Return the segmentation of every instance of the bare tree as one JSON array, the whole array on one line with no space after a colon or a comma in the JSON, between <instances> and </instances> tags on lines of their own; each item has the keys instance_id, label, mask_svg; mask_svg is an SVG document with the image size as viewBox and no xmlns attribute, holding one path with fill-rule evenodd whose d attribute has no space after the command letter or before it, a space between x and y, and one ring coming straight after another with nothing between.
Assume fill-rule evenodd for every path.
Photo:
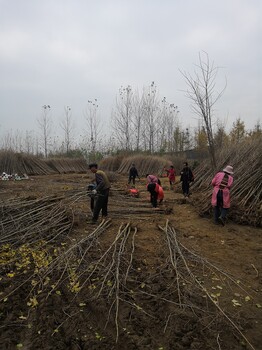
<instances>
[{"instance_id":1,"label":"bare tree","mask_svg":"<svg viewBox=\"0 0 262 350\"><path fill-rule=\"evenodd\" d=\"M51 125L52 125L50 117L51 109L50 105L45 105L43 106L42 107L42 112L41 116L38 120L38 123L41 131L40 140L40 145L43 149L45 158L47 158L50 144L51 136Z\"/></svg>"},{"instance_id":2,"label":"bare tree","mask_svg":"<svg viewBox=\"0 0 262 350\"><path fill-rule=\"evenodd\" d=\"M178 125L178 112L179 114L178 108L175 104L171 104L167 102L166 97L164 97L161 102L160 106L156 126L157 124L157 135L159 135L158 141L158 148L162 151L173 152L175 149L175 129Z\"/></svg>"},{"instance_id":3,"label":"bare tree","mask_svg":"<svg viewBox=\"0 0 262 350\"><path fill-rule=\"evenodd\" d=\"M9 131L2 137L1 142L2 143L1 147L5 150L13 150L12 145L12 131L13 130Z\"/></svg>"},{"instance_id":4,"label":"bare tree","mask_svg":"<svg viewBox=\"0 0 262 350\"><path fill-rule=\"evenodd\" d=\"M171 149L174 143L174 132L177 121L177 106L168 103L165 97L160 101L155 83L153 81L149 87L143 88L141 98L138 92L133 93L131 86L125 88L121 87L119 91L119 96L116 102L116 108L112 114L115 140L118 141L118 145L123 149L128 150L137 150L141 149L152 153L157 150L165 151Z\"/></svg>"},{"instance_id":5,"label":"bare tree","mask_svg":"<svg viewBox=\"0 0 262 350\"><path fill-rule=\"evenodd\" d=\"M133 142L132 143L133 132L132 123L133 125L134 105L134 101L132 88L129 84L126 88L121 87L119 90L119 96L116 100L116 107L114 111L113 109L112 115L114 132L116 137L120 144L120 146L126 150L131 150Z\"/></svg>"},{"instance_id":6,"label":"bare tree","mask_svg":"<svg viewBox=\"0 0 262 350\"><path fill-rule=\"evenodd\" d=\"M216 78L219 68L214 66L214 63L210 63L208 54L204 52L204 59L199 53L199 65L197 65L197 69L193 77L190 73L181 72L184 77L189 88L186 92L188 97L192 102L192 107L193 111L203 119L208 141L208 146L211 162L212 167L215 171L216 165L215 146L213 134L213 108L215 104L221 96L226 88L226 83L224 88L220 92L216 93L215 90L216 82Z\"/></svg>"},{"instance_id":7,"label":"bare tree","mask_svg":"<svg viewBox=\"0 0 262 350\"><path fill-rule=\"evenodd\" d=\"M26 130L26 132L24 140L24 148L26 153L29 154L33 154L34 152L34 138L32 129L31 131Z\"/></svg>"},{"instance_id":8,"label":"bare tree","mask_svg":"<svg viewBox=\"0 0 262 350\"><path fill-rule=\"evenodd\" d=\"M168 147L168 125L169 121L168 108L168 102L166 101L166 97L164 97L161 102L159 110L158 126L157 131L157 147L160 151L164 152L167 151Z\"/></svg>"},{"instance_id":9,"label":"bare tree","mask_svg":"<svg viewBox=\"0 0 262 350\"><path fill-rule=\"evenodd\" d=\"M134 94L133 105L134 110L132 122L133 123L133 127L135 140L135 148L137 152L140 148L141 138L142 134L143 122L143 116L142 101L140 97L138 92Z\"/></svg>"},{"instance_id":10,"label":"bare tree","mask_svg":"<svg viewBox=\"0 0 262 350\"><path fill-rule=\"evenodd\" d=\"M170 152L174 152L175 150L175 138L174 136L176 127L179 126L178 117L178 112L179 114L178 107L174 105L176 104L169 104L168 109L167 107L168 112L166 121L167 127L167 135L166 135L168 146L167 151Z\"/></svg>"},{"instance_id":11,"label":"bare tree","mask_svg":"<svg viewBox=\"0 0 262 350\"><path fill-rule=\"evenodd\" d=\"M96 157L97 147L99 139L99 135L101 131L100 128L100 121L98 115L98 104L97 99L94 99L94 101L90 100L88 100L88 105L87 109L85 113L85 117L87 122L88 129L87 130L87 142L88 140L87 148L89 152L92 159L95 160Z\"/></svg>"},{"instance_id":12,"label":"bare tree","mask_svg":"<svg viewBox=\"0 0 262 350\"><path fill-rule=\"evenodd\" d=\"M144 88L143 95L143 113L145 125L143 133L145 147L150 153L154 153L155 147L157 136L157 131L158 131L157 127L159 112L159 100L155 83L154 84L154 80L146 91Z\"/></svg>"},{"instance_id":13,"label":"bare tree","mask_svg":"<svg viewBox=\"0 0 262 350\"><path fill-rule=\"evenodd\" d=\"M16 152L22 152L23 148L22 141L23 138L22 133L20 130L15 130L15 132L14 133L12 129L7 132L7 133L2 139L2 147L6 150L10 150Z\"/></svg>"},{"instance_id":14,"label":"bare tree","mask_svg":"<svg viewBox=\"0 0 262 350\"><path fill-rule=\"evenodd\" d=\"M173 136L174 142L173 147L173 151L176 152L180 151L180 147L181 141L180 143L181 135L181 128L179 124L175 126Z\"/></svg>"},{"instance_id":15,"label":"bare tree","mask_svg":"<svg viewBox=\"0 0 262 350\"><path fill-rule=\"evenodd\" d=\"M181 129L179 136L179 145L178 145L180 153L181 152L183 152L188 149L189 129L188 131L188 127L186 130Z\"/></svg>"},{"instance_id":16,"label":"bare tree","mask_svg":"<svg viewBox=\"0 0 262 350\"><path fill-rule=\"evenodd\" d=\"M72 111L70 106L66 106L64 109L65 113L65 117L60 124L62 129L64 133L64 142L66 153L68 154L71 148L73 140L73 132L74 128L72 120Z\"/></svg>"}]
</instances>

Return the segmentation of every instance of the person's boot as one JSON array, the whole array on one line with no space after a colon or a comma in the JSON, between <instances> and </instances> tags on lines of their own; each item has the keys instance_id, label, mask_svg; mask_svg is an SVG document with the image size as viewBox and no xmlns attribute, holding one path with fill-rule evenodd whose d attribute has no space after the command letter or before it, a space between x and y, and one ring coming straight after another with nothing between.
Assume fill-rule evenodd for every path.
<instances>
[{"instance_id":1,"label":"person's boot","mask_svg":"<svg viewBox=\"0 0 262 350\"><path fill-rule=\"evenodd\" d=\"M225 218L224 218L220 216L219 218L219 222L224 226L225 226Z\"/></svg>"}]
</instances>

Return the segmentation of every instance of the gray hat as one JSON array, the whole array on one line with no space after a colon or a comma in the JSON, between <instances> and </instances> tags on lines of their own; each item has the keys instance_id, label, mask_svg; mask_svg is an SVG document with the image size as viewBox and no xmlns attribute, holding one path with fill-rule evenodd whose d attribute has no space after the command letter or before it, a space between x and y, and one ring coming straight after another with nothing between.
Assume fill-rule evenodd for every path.
<instances>
[{"instance_id":1,"label":"gray hat","mask_svg":"<svg viewBox=\"0 0 262 350\"><path fill-rule=\"evenodd\" d=\"M225 172L231 175L233 175L234 174L233 169L233 167L229 165L227 165L223 170L223 172Z\"/></svg>"}]
</instances>

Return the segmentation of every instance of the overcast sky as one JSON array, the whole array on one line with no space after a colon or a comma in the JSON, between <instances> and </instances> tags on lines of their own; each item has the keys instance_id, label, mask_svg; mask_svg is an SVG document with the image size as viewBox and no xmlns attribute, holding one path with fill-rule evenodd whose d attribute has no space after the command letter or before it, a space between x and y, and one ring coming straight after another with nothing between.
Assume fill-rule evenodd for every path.
<instances>
[{"instance_id":1,"label":"overcast sky","mask_svg":"<svg viewBox=\"0 0 262 350\"><path fill-rule=\"evenodd\" d=\"M129 85L140 91L154 81L161 97L166 97L168 101L178 106L180 119L184 127L197 125L196 117L189 108L190 102L182 91L186 89L186 83L179 70L193 73L200 52L206 51L215 65L220 67L217 79L217 90L221 89L227 79L227 87L216 108L215 115L231 127L236 118L244 120L247 128L252 128L261 118L261 110L262 90L261 86L262 44L262 0L81 0L0 0L0 134L9 130L37 130L38 126L37 120L41 114L41 105L50 104L55 125L63 119L65 105L72 107L72 115L79 130L84 127L83 113L87 106L87 100L98 99L100 118L108 128L110 121L111 111L120 87Z\"/></svg>"}]
</instances>

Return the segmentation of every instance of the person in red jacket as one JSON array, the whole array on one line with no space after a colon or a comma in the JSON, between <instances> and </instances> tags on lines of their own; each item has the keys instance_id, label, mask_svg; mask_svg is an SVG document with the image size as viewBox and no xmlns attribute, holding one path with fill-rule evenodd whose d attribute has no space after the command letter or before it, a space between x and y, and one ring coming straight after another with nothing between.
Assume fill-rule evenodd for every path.
<instances>
[{"instance_id":1,"label":"person in red jacket","mask_svg":"<svg viewBox=\"0 0 262 350\"><path fill-rule=\"evenodd\" d=\"M173 165L171 165L169 169L166 170L168 175L170 186L171 191L173 188L173 184L174 186L175 180L176 172Z\"/></svg>"}]
</instances>

